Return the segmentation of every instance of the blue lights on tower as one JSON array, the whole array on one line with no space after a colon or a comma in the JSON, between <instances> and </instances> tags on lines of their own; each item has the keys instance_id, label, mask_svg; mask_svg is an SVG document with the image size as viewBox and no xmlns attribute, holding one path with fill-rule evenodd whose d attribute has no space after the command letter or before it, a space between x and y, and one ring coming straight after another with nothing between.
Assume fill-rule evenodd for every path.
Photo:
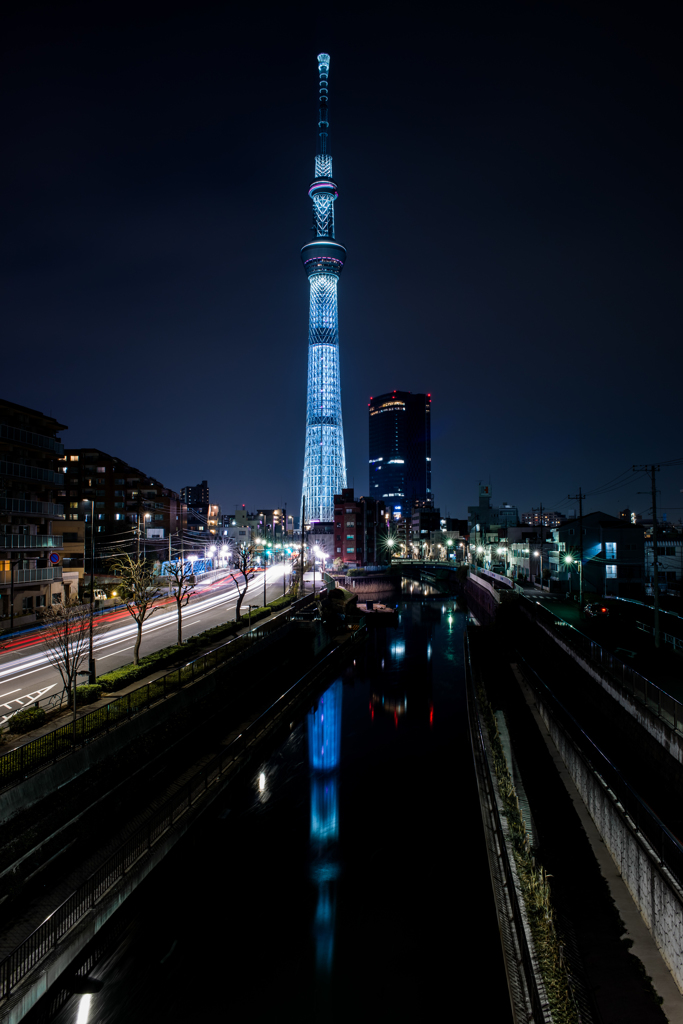
<instances>
[{"instance_id":1,"label":"blue lights on tower","mask_svg":"<svg viewBox=\"0 0 683 1024\"><path fill-rule=\"evenodd\" d=\"M313 240L302 248L301 256L310 284L309 347L305 456L302 495L306 499L305 520L328 522L334 519L334 496L346 487L346 469L341 406L337 298L337 283L346 258L346 249L334 239L334 203L339 192L332 176L332 160L329 149L328 81L330 59L328 54L318 54L319 86L318 146L315 162L315 178L308 189L313 205ZM302 529L305 528L302 508Z\"/></svg>"}]
</instances>

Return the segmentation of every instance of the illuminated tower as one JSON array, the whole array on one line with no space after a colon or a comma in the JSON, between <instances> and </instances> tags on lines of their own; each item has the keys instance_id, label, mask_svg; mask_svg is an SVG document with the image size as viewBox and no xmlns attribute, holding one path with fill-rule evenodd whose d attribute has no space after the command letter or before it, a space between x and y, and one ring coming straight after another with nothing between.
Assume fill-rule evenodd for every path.
<instances>
[{"instance_id":1,"label":"illuminated tower","mask_svg":"<svg viewBox=\"0 0 683 1024\"><path fill-rule=\"evenodd\" d=\"M315 160L315 178L308 190L313 202L313 240L302 248L301 256L310 284L309 345L305 457L302 495L306 498L305 517L307 521L332 521L334 517L334 496L347 486L340 389L337 299L337 283L346 258L346 249L334 240L334 202L338 194L337 187L332 178L332 160L329 150L328 91L329 54L318 54L319 86L318 142Z\"/></svg>"}]
</instances>

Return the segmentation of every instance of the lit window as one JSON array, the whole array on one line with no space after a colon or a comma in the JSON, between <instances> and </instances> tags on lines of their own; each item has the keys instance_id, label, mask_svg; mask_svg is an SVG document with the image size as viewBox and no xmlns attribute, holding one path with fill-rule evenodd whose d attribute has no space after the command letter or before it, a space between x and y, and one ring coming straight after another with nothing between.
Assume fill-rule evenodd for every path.
<instances>
[{"instance_id":1,"label":"lit window","mask_svg":"<svg viewBox=\"0 0 683 1024\"><path fill-rule=\"evenodd\" d=\"M608 565L605 567L606 577L608 579L617 579L617 565Z\"/></svg>"},{"instance_id":2,"label":"lit window","mask_svg":"<svg viewBox=\"0 0 683 1024\"><path fill-rule=\"evenodd\" d=\"M347 547L346 551L348 552L346 553L354 553L355 549L352 547Z\"/></svg>"},{"instance_id":3,"label":"lit window","mask_svg":"<svg viewBox=\"0 0 683 1024\"><path fill-rule=\"evenodd\" d=\"M73 462L75 461L79 461L79 456L77 455L71 455L70 457L69 455L69 460Z\"/></svg>"},{"instance_id":4,"label":"lit window","mask_svg":"<svg viewBox=\"0 0 683 1024\"><path fill-rule=\"evenodd\" d=\"M78 508L78 502L70 502L69 505L69 507L74 509Z\"/></svg>"},{"instance_id":5,"label":"lit window","mask_svg":"<svg viewBox=\"0 0 683 1024\"><path fill-rule=\"evenodd\" d=\"M616 542L605 542L605 559L617 559L617 546Z\"/></svg>"}]
</instances>

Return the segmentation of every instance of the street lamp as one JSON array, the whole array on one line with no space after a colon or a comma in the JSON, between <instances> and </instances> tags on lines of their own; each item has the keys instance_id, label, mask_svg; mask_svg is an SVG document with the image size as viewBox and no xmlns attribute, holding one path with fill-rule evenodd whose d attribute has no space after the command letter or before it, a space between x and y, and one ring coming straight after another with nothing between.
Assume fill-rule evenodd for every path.
<instances>
[{"instance_id":1,"label":"street lamp","mask_svg":"<svg viewBox=\"0 0 683 1024\"><path fill-rule=\"evenodd\" d=\"M579 603L582 607L582 592L583 588L582 575L582 563L580 558L577 562L579 577ZM565 563L570 566L575 560L572 555L567 554L564 559ZM570 575L569 579L570 585L570 594L571 592L571 567L569 571Z\"/></svg>"}]
</instances>

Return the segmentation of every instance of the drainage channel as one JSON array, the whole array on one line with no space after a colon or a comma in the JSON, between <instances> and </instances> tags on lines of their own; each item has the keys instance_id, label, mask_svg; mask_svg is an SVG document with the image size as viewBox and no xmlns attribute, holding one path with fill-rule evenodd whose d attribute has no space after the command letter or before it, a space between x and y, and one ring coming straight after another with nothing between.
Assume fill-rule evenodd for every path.
<instances>
[{"instance_id":1,"label":"drainage channel","mask_svg":"<svg viewBox=\"0 0 683 1024\"><path fill-rule=\"evenodd\" d=\"M458 998L477 1001L482 1019L512 1020L491 888L468 736L462 639L465 619L454 604L424 587L399 604L398 625L374 629L348 665L315 694L213 805L211 813L188 834L130 900L130 916L87 963L56 1014L39 1005L26 1020L50 1019L60 1024L183 1020L215 1016L264 1021L277 1019L318 1020L322 1013L332 1021L368 1016L425 1019Z\"/></svg>"}]
</instances>

